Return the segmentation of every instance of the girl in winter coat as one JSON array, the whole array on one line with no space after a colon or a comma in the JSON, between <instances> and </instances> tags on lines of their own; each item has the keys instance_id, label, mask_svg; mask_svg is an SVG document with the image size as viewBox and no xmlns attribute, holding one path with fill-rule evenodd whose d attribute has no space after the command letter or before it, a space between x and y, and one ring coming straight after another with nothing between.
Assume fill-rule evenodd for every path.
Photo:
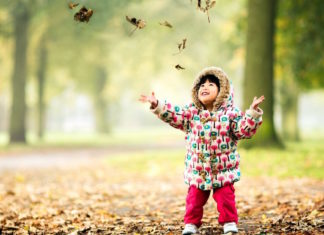
<instances>
[{"instance_id":1,"label":"girl in winter coat","mask_svg":"<svg viewBox=\"0 0 324 235\"><path fill-rule=\"evenodd\" d=\"M200 226L203 215L203 207L207 201L211 190L214 199L217 203L217 208L219 212L218 222L224 226L224 233L233 232L238 232L237 226L238 220L237 212L235 204L234 183L240 180L240 170L239 168L240 156L237 150L237 141L243 138L251 138L256 132L257 128L261 125L263 111L257 106L264 101L264 95L259 98L255 97L249 109L244 113L234 106L233 101L233 88L227 76L220 68L214 67L208 67L201 71L195 79L192 90L192 95L193 103L183 107L175 106L166 101L162 102L156 99L154 93L150 96L141 95L140 101L147 102L151 104L150 108L160 119L181 130L186 133L187 151L185 159L185 164L184 181L189 187L186 202L186 210L184 218L185 226L182 234L193 234L197 233Z\"/></svg>"}]
</instances>

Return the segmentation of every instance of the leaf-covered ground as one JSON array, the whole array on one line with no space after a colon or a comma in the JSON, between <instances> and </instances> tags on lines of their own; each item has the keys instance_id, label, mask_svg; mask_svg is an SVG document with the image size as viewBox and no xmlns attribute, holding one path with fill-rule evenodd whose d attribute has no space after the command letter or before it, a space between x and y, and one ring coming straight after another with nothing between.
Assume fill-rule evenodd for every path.
<instances>
[{"instance_id":1,"label":"leaf-covered ground","mask_svg":"<svg viewBox=\"0 0 324 235\"><path fill-rule=\"evenodd\" d=\"M182 167L171 167L161 172L158 165L146 165L151 169L142 173L114 164L108 164L106 160L96 159L85 164L77 164L72 167L59 168L55 167L43 169L36 168L9 170L0 172L0 234L180 234L183 227L183 217L185 206L185 199L187 189L182 180ZM286 179L282 180L268 177L251 177L243 176L242 180L236 184L236 195L239 218L239 234L324 234L324 181L307 179ZM222 229L217 222L218 215L215 204L211 196L205 207L203 225L200 230L200 234L222 234ZM120 164L133 164L129 161L121 161Z\"/></svg>"}]
</instances>

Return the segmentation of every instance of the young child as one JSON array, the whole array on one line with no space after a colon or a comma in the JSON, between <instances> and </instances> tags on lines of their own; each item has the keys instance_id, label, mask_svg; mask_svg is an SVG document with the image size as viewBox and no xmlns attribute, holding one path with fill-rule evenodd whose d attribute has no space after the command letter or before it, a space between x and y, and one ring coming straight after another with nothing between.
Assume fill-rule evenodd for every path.
<instances>
[{"instance_id":1,"label":"young child","mask_svg":"<svg viewBox=\"0 0 324 235\"><path fill-rule=\"evenodd\" d=\"M192 90L192 96L193 102L187 106L183 107L175 106L166 101L163 103L155 98L154 92L149 96L141 95L140 101L147 102L151 104L150 108L158 117L172 126L186 132L187 152L185 159L185 168L184 177L185 183L189 185L186 201L186 210L184 218L185 226L182 234L193 234L197 233L200 226L203 215L203 207L207 201L211 190L214 199L217 203L217 209L219 213L218 222L224 226L224 233L233 232L238 232L237 226L238 220L237 212L235 204L235 195L234 182L240 181L240 170L239 168L240 156L237 150L237 140L244 138L251 138L261 124L263 111L257 106L264 101L264 95L259 98L255 97L249 109L244 113L234 106L233 101L233 89L227 76L220 68L214 67L208 67L200 72L194 82Z\"/></svg>"}]
</instances>

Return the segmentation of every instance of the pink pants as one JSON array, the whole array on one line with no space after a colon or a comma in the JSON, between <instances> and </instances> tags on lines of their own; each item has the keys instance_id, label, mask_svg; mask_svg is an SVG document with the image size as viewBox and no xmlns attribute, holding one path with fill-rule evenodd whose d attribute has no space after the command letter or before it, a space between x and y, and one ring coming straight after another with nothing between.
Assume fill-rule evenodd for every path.
<instances>
[{"instance_id":1,"label":"pink pants","mask_svg":"<svg viewBox=\"0 0 324 235\"><path fill-rule=\"evenodd\" d=\"M238 223L237 210L235 204L235 196L234 194L235 190L233 184L229 184L220 188L214 189L213 197L217 204L217 208L219 215L218 222L222 225L228 222L234 222ZM198 227L200 227L202 223L201 222L203 215L203 207L206 203L209 197L210 190L205 191L195 188L197 187L193 185L189 187L188 194L186 200L186 211L184 219L184 223L187 224L189 223L194 224Z\"/></svg>"}]
</instances>

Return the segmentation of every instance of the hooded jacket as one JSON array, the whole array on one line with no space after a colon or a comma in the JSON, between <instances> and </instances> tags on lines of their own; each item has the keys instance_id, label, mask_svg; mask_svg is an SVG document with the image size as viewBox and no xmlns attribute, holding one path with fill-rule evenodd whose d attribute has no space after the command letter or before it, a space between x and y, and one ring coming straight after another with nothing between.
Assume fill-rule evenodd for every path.
<instances>
[{"instance_id":1,"label":"hooded jacket","mask_svg":"<svg viewBox=\"0 0 324 235\"><path fill-rule=\"evenodd\" d=\"M159 101L157 107L152 110L160 119L168 123L172 126L185 132L186 134L186 146L187 152L185 158L185 163L184 180L186 184L193 185L203 190L208 190L221 187L225 185L239 181L241 176L239 166L240 160L240 156L237 150L237 143L239 139L246 138L251 138L262 123L262 117L263 111L259 108L255 110L251 108L244 113L238 108L234 106L233 99L234 95L233 88L226 74L220 68L214 67L207 67L199 73L194 81L192 92L192 103L184 107L173 105L165 100L163 104ZM220 89L218 94L213 104L213 109L211 112L205 109L198 98L199 83L202 77L209 74L214 75L219 79Z\"/></svg>"}]
</instances>

